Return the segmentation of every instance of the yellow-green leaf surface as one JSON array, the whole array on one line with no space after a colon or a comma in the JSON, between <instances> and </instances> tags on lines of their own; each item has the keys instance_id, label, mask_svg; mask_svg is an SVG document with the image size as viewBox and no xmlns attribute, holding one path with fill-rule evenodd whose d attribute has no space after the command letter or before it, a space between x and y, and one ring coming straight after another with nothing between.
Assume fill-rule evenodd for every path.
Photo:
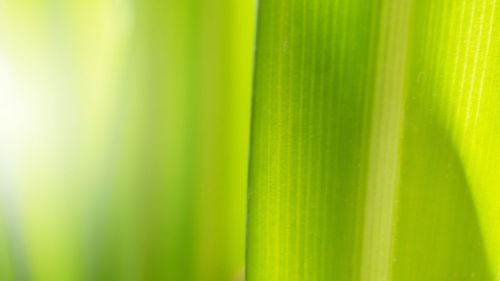
<instances>
[{"instance_id":1,"label":"yellow-green leaf surface","mask_svg":"<svg viewBox=\"0 0 500 281\"><path fill-rule=\"evenodd\" d=\"M260 0L258 21L255 79L252 119L247 254L247 280L368 280L498 280L500 269L500 118L498 114L500 103L500 12L496 0L433 1L385 0L362 1L324 0Z\"/></svg>"}]
</instances>

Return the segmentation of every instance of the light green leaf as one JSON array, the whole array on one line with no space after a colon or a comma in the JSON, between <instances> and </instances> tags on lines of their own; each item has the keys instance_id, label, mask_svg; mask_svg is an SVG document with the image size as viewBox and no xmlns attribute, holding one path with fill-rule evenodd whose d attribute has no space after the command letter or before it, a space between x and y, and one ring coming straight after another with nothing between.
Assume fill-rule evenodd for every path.
<instances>
[{"instance_id":1,"label":"light green leaf","mask_svg":"<svg viewBox=\"0 0 500 281\"><path fill-rule=\"evenodd\" d=\"M500 269L500 176L498 172L500 133L498 110L500 96L498 75L500 33L496 0L437 1L379 0L368 1L312 0L261 0L259 11L251 146L247 262L247 280L496 280Z\"/></svg>"}]
</instances>

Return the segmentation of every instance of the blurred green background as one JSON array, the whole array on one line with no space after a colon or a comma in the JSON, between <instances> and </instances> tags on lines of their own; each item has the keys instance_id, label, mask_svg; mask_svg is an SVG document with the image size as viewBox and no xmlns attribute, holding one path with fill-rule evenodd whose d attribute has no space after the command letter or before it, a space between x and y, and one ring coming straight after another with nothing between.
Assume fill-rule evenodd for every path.
<instances>
[{"instance_id":1,"label":"blurred green background","mask_svg":"<svg viewBox=\"0 0 500 281\"><path fill-rule=\"evenodd\" d=\"M255 2L248 0L0 0L0 280L243 280L246 192Z\"/></svg>"}]
</instances>

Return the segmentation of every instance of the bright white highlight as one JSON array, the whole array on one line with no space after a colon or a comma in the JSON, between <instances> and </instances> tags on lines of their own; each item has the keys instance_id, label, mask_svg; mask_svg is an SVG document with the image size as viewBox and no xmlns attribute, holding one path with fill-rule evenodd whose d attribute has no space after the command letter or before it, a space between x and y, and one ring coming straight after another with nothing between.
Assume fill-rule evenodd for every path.
<instances>
[{"instance_id":1,"label":"bright white highlight","mask_svg":"<svg viewBox=\"0 0 500 281\"><path fill-rule=\"evenodd\" d=\"M7 157L6 161L17 162L43 143L49 131L50 118L52 114L47 106L46 102L42 97L44 96L35 89L31 89L33 80L28 77L20 81L7 61L0 57L0 153L1 157Z\"/></svg>"},{"instance_id":2,"label":"bright white highlight","mask_svg":"<svg viewBox=\"0 0 500 281\"><path fill-rule=\"evenodd\" d=\"M16 156L21 136L20 129L24 127L25 119L20 109L21 105L15 98L12 72L7 62L0 57L0 186L2 193L2 197L6 197L11 200L13 190L16 183L16 166L18 165Z\"/></svg>"},{"instance_id":3,"label":"bright white highlight","mask_svg":"<svg viewBox=\"0 0 500 281\"><path fill-rule=\"evenodd\" d=\"M9 65L0 57L0 145L1 145L0 149L4 155L9 152L11 152L14 147L20 140L23 130L25 130L28 122L25 110L21 101L21 97L16 96L14 89L13 76Z\"/></svg>"}]
</instances>

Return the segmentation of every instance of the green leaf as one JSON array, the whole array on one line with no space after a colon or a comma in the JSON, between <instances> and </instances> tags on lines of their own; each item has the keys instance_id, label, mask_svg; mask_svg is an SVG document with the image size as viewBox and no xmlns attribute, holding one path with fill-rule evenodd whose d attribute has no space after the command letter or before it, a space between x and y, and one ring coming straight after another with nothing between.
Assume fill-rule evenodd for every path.
<instances>
[{"instance_id":1,"label":"green leaf","mask_svg":"<svg viewBox=\"0 0 500 281\"><path fill-rule=\"evenodd\" d=\"M229 281L242 274L244 268L247 174L254 30L254 0L0 0L0 280L101 281L125 280L212 281Z\"/></svg>"},{"instance_id":2,"label":"green leaf","mask_svg":"<svg viewBox=\"0 0 500 281\"><path fill-rule=\"evenodd\" d=\"M259 10L251 145L247 255L247 280L496 280L500 269L500 176L497 169L500 160L500 132L498 110L500 99L498 74L500 33L496 0L437 1L379 0L368 1L312 0L261 0Z\"/></svg>"}]
</instances>

